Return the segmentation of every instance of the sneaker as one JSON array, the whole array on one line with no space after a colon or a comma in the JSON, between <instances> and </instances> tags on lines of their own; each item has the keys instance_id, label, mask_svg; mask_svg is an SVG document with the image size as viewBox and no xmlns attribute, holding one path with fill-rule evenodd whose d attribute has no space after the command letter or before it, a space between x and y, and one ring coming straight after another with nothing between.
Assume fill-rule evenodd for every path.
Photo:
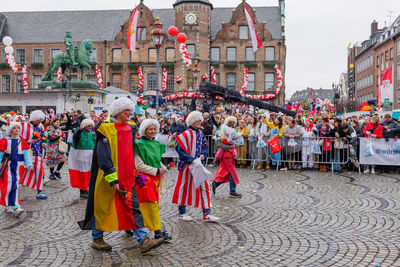
<instances>
[{"instance_id":1,"label":"sneaker","mask_svg":"<svg viewBox=\"0 0 400 267\"><path fill-rule=\"evenodd\" d=\"M229 195L231 196L229 197L234 198L241 198L242 196L242 194L234 193Z\"/></svg>"},{"instance_id":2,"label":"sneaker","mask_svg":"<svg viewBox=\"0 0 400 267\"><path fill-rule=\"evenodd\" d=\"M204 214L203 219L204 222L216 222L220 221L220 218L212 215L210 214Z\"/></svg>"},{"instance_id":3,"label":"sneaker","mask_svg":"<svg viewBox=\"0 0 400 267\"><path fill-rule=\"evenodd\" d=\"M375 170L373 166L371 169L371 174L375 174Z\"/></svg>"},{"instance_id":4,"label":"sneaker","mask_svg":"<svg viewBox=\"0 0 400 267\"><path fill-rule=\"evenodd\" d=\"M88 192L86 191L84 191L80 193L80 198L87 199L88 197Z\"/></svg>"},{"instance_id":5,"label":"sneaker","mask_svg":"<svg viewBox=\"0 0 400 267\"><path fill-rule=\"evenodd\" d=\"M23 213L24 211L25 210L19 207L18 208L14 210L14 213L15 217L19 218Z\"/></svg>"},{"instance_id":6,"label":"sneaker","mask_svg":"<svg viewBox=\"0 0 400 267\"><path fill-rule=\"evenodd\" d=\"M266 170L269 170L270 169L270 165L268 164L266 164Z\"/></svg>"},{"instance_id":7,"label":"sneaker","mask_svg":"<svg viewBox=\"0 0 400 267\"><path fill-rule=\"evenodd\" d=\"M125 230L125 233L129 236L133 236L133 231L131 230Z\"/></svg>"},{"instance_id":8,"label":"sneaker","mask_svg":"<svg viewBox=\"0 0 400 267\"><path fill-rule=\"evenodd\" d=\"M50 179L48 179L44 178L43 185L45 185L49 183L50 181Z\"/></svg>"},{"instance_id":9,"label":"sneaker","mask_svg":"<svg viewBox=\"0 0 400 267\"><path fill-rule=\"evenodd\" d=\"M40 194L39 192L36 196L36 200L37 199L43 200L48 199L48 196L46 195L42 192Z\"/></svg>"},{"instance_id":10,"label":"sneaker","mask_svg":"<svg viewBox=\"0 0 400 267\"><path fill-rule=\"evenodd\" d=\"M215 182L212 182L212 191L215 196L216 191L216 187Z\"/></svg>"},{"instance_id":11,"label":"sneaker","mask_svg":"<svg viewBox=\"0 0 400 267\"><path fill-rule=\"evenodd\" d=\"M179 214L178 217L180 220L185 221L192 221L192 217L188 216L190 215L184 214Z\"/></svg>"},{"instance_id":12,"label":"sneaker","mask_svg":"<svg viewBox=\"0 0 400 267\"><path fill-rule=\"evenodd\" d=\"M112 249L112 246L104 241L103 237L93 240L92 244L92 248L99 250L108 251Z\"/></svg>"},{"instance_id":13,"label":"sneaker","mask_svg":"<svg viewBox=\"0 0 400 267\"><path fill-rule=\"evenodd\" d=\"M14 214L14 211L12 207L7 207L6 212L6 213L10 215Z\"/></svg>"},{"instance_id":14,"label":"sneaker","mask_svg":"<svg viewBox=\"0 0 400 267\"><path fill-rule=\"evenodd\" d=\"M151 250L152 249L157 247L163 243L163 238L153 239L155 240L150 239L147 235L143 240L141 245L140 247L141 253L145 253Z\"/></svg>"},{"instance_id":15,"label":"sneaker","mask_svg":"<svg viewBox=\"0 0 400 267\"><path fill-rule=\"evenodd\" d=\"M54 174L50 174L49 179L52 180L56 180L57 178Z\"/></svg>"},{"instance_id":16,"label":"sneaker","mask_svg":"<svg viewBox=\"0 0 400 267\"><path fill-rule=\"evenodd\" d=\"M61 175L59 171L57 171L53 174L59 179L61 179Z\"/></svg>"},{"instance_id":17,"label":"sneaker","mask_svg":"<svg viewBox=\"0 0 400 267\"><path fill-rule=\"evenodd\" d=\"M365 169L363 173L365 174L370 173L370 171L367 167L367 169Z\"/></svg>"},{"instance_id":18,"label":"sneaker","mask_svg":"<svg viewBox=\"0 0 400 267\"><path fill-rule=\"evenodd\" d=\"M163 242L167 242L173 239L172 238L166 231L160 231L160 233L156 234L155 233L155 238L156 240L160 238L161 238L165 241Z\"/></svg>"},{"instance_id":19,"label":"sneaker","mask_svg":"<svg viewBox=\"0 0 400 267\"><path fill-rule=\"evenodd\" d=\"M257 170L261 170L262 169L262 165L260 164L258 164L256 168Z\"/></svg>"}]
</instances>

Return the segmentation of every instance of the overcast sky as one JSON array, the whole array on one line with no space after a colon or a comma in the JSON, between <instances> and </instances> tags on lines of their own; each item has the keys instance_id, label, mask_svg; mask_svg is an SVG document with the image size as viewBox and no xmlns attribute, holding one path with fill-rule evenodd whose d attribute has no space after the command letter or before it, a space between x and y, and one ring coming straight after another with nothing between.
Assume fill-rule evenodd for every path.
<instances>
[{"instance_id":1,"label":"overcast sky","mask_svg":"<svg viewBox=\"0 0 400 267\"><path fill-rule=\"evenodd\" d=\"M332 82L337 82L341 72L347 71L347 46L350 42L354 43L368 38L370 34L370 23L375 19L379 22L379 29L390 22L389 13L393 11L391 21L400 15L400 0L286 0L286 24L287 52L286 87L287 96L291 95L294 91L303 89L307 87L320 88L331 88ZM114 0L110 1L88 0L70 0L66 1L54 0L18 0L18 5L14 2L2 0L0 11L27 11L101 9L130 9L139 3L139 0ZM143 0L149 8L171 8L175 0ZM216 7L237 7L243 0L209 0ZM278 0L246 0L252 6L263 6L278 5Z\"/></svg>"}]
</instances>

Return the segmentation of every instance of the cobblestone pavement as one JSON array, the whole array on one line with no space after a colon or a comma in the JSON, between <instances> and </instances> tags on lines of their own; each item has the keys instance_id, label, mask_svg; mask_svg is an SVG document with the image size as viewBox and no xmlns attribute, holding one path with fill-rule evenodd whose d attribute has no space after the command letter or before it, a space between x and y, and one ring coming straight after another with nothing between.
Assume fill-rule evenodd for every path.
<instances>
[{"instance_id":1,"label":"cobblestone pavement","mask_svg":"<svg viewBox=\"0 0 400 267\"><path fill-rule=\"evenodd\" d=\"M85 200L79 199L79 190L70 188L67 174L63 172L64 179L50 182L45 187L49 200L36 200L34 191L28 188L20 188L21 203L27 212L19 219L7 215L2 207L0 213L0 265L41 266L252 266L379 266L400 266L400 217L400 175L361 175L353 173L336 174L313 172L300 172L255 171L241 168L238 172L241 182L237 190L244 195L242 199L231 199L228 195L228 184L219 187L213 199L213 213L222 218L222 222L217 224L201 222L201 209L189 208L189 214L196 219L192 222L180 222L177 217L177 207L171 203L171 195L177 174L175 170L170 172L168 188L169 192L161 206L162 225L173 237L173 243L163 245L145 255L141 255L136 240L122 232L107 233L104 239L114 246L112 252L100 252L92 249L90 232L80 230L76 222L84 216Z\"/></svg>"}]
</instances>

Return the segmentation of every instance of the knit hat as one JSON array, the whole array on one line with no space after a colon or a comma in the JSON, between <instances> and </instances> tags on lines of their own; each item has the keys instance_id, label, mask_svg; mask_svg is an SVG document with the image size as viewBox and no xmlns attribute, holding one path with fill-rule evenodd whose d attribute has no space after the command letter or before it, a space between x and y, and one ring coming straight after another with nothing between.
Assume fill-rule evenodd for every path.
<instances>
[{"instance_id":1,"label":"knit hat","mask_svg":"<svg viewBox=\"0 0 400 267\"><path fill-rule=\"evenodd\" d=\"M154 119L146 119L142 121L139 128L139 133L141 136L145 136L146 129L151 126L154 125L156 126L157 132L158 134L160 127L160 125L158 121Z\"/></svg>"},{"instance_id":2,"label":"knit hat","mask_svg":"<svg viewBox=\"0 0 400 267\"><path fill-rule=\"evenodd\" d=\"M45 114L40 110L34 110L30 115L30 121L37 121L39 120L44 121L45 119Z\"/></svg>"},{"instance_id":3,"label":"knit hat","mask_svg":"<svg viewBox=\"0 0 400 267\"><path fill-rule=\"evenodd\" d=\"M125 97L121 97L117 99L111 104L110 112L112 117L113 116L114 117L125 110L130 110L132 113L134 110L134 103L129 99Z\"/></svg>"},{"instance_id":4,"label":"knit hat","mask_svg":"<svg viewBox=\"0 0 400 267\"><path fill-rule=\"evenodd\" d=\"M11 134L12 129L15 127L19 127L21 131L22 129L21 124L18 122L11 122L9 126L7 127L6 132L6 136L10 136Z\"/></svg>"},{"instance_id":5,"label":"knit hat","mask_svg":"<svg viewBox=\"0 0 400 267\"><path fill-rule=\"evenodd\" d=\"M189 114L186 119L186 123L188 127L192 125L194 122L199 121L203 122L203 117L201 112L197 111L194 111L190 113Z\"/></svg>"},{"instance_id":6,"label":"knit hat","mask_svg":"<svg viewBox=\"0 0 400 267\"><path fill-rule=\"evenodd\" d=\"M94 126L95 124L93 120L91 119L85 119L81 122L80 127L83 128L84 128L88 126Z\"/></svg>"}]
</instances>

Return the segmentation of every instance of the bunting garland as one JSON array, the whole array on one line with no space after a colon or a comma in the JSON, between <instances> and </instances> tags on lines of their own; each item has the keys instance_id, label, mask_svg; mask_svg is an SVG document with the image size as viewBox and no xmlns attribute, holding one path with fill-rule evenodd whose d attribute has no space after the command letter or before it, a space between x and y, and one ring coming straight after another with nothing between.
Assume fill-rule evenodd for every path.
<instances>
[{"instance_id":1,"label":"bunting garland","mask_svg":"<svg viewBox=\"0 0 400 267\"><path fill-rule=\"evenodd\" d=\"M103 82L102 75L100 69L98 65L96 65L95 68L97 78L97 82L100 89L104 88L103 87Z\"/></svg>"},{"instance_id":2,"label":"bunting garland","mask_svg":"<svg viewBox=\"0 0 400 267\"><path fill-rule=\"evenodd\" d=\"M163 93L166 90L168 78L167 69L165 68L163 68L163 73L162 82L161 89Z\"/></svg>"},{"instance_id":3,"label":"bunting garland","mask_svg":"<svg viewBox=\"0 0 400 267\"><path fill-rule=\"evenodd\" d=\"M9 53L7 53L6 56L6 61L10 67L13 71L14 73L18 71L18 64L16 64L15 59L13 55Z\"/></svg>"},{"instance_id":4,"label":"bunting garland","mask_svg":"<svg viewBox=\"0 0 400 267\"><path fill-rule=\"evenodd\" d=\"M205 96L203 94L191 92L178 92L180 93L173 94L166 97L165 96L166 101L170 101L175 99L184 98L194 98L192 97L200 98L204 98ZM223 100L223 98L218 96L215 98L218 99Z\"/></svg>"},{"instance_id":5,"label":"bunting garland","mask_svg":"<svg viewBox=\"0 0 400 267\"><path fill-rule=\"evenodd\" d=\"M188 53L186 49L186 45L184 43L180 43L179 46L179 50L182 57L183 61L187 67L191 65L192 63L192 62Z\"/></svg>"},{"instance_id":6,"label":"bunting garland","mask_svg":"<svg viewBox=\"0 0 400 267\"><path fill-rule=\"evenodd\" d=\"M216 75L215 70L213 66L211 66L211 83L216 84Z\"/></svg>"},{"instance_id":7,"label":"bunting garland","mask_svg":"<svg viewBox=\"0 0 400 267\"><path fill-rule=\"evenodd\" d=\"M243 84L241 89L241 93L242 95L246 95L245 90L247 89L248 83L248 68L246 67L244 67L244 73Z\"/></svg>"},{"instance_id":8,"label":"bunting garland","mask_svg":"<svg viewBox=\"0 0 400 267\"><path fill-rule=\"evenodd\" d=\"M143 70L141 66L138 67L139 84L139 91L143 91L144 81Z\"/></svg>"},{"instance_id":9,"label":"bunting garland","mask_svg":"<svg viewBox=\"0 0 400 267\"><path fill-rule=\"evenodd\" d=\"M207 74L203 74L202 77L202 79L207 80L208 80L208 75Z\"/></svg>"},{"instance_id":10,"label":"bunting garland","mask_svg":"<svg viewBox=\"0 0 400 267\"><path fill-rule=\"evenodd\" d=\"M142 99L144 98L139 97L137 100L137 102L143 105L147 104L146 103L146 100Z\"/></svg>"}]
</instances>

